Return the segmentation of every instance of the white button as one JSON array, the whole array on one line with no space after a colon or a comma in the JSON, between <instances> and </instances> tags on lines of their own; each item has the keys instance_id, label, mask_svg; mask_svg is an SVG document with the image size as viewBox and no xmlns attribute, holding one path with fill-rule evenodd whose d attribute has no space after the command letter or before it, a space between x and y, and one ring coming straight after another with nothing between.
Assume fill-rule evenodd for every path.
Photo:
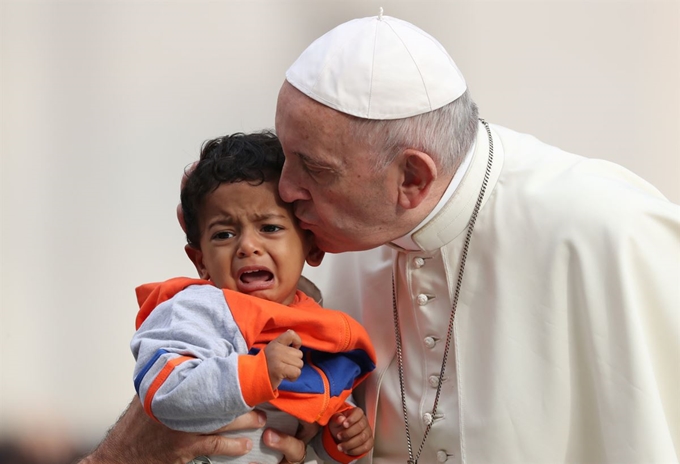
<instances>
[{"instance_id":1,"label":"white button","mask_svg":"<svg viewBox=\"0 0 680 464\"><path fill-rule=\"evenodd\" d=\"M429 336L424 338L424 342L426 347L431 349L435 347L436 343L436 341L434 337Z\"/></svg>"},{"instance_id":2,"label":"white button","mask_svg":"<svg viewBox=\"0 0 680 464\"><path fill-rule=\"evenodd\" d=\"M415 266L418 268L420 268L424 266L425 265L425 261L424 259L420 257L416 257L413 261Z\"/></svg>"},{"instance_id":3,"label":"white button","mask_svg":"<svg viewBox=\"0 0 680 464\"><path fill-rule=\"evenodd\" d=\"M423 422L424 422L426 426L432 424L433 422L433 416L432 414L428 412L423 414Z\"/></svg>"},{"instance_id":4,"label":"white button","mask_svg":"<svg viewBox=\"0 0 680 464\"><path fill-rule=\"evenodd\" d=\"M435 375L431 375L428 379L428 382L431 387L435 388L438 386L439 382L439 377Z\"/></svg>"},{"instance_id":5,"label":"white button","mask_svg":"<svg viewBox=\"0 0 680 464\"><path fill-rule=\"evenodd\" d=\"M439 450L438 452L437 450L437 462L442 463L447 461L448 460L448 456L447 452L443 450Z\"/></svg>"},{"instance_id":6,"label":"white button","mask_svg":"<svg viewBox=\"0 0 680 464\"><path fill-rule=\"evenodd\" d=\"M427 304L429 300L428 296L424 294L419 294L417 297L417 303L419 306L423 306Z\"/></svg>"}]
</instances>

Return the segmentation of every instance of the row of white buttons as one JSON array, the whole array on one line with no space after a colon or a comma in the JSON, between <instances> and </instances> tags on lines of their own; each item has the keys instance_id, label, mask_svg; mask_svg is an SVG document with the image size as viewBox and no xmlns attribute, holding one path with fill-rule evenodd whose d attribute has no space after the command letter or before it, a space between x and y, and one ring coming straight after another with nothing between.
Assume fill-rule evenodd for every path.
<instances>
[{"instance_id":1,"label":"row of white buttons","mask_svg":"<svg viewBox=\"0 0 680 464\"><path fill-rule=\"evenodd\" d=\"M430 300L434 298L434 295L420 294L416 296L416 301L419 306L425 306ZM422 268L425 264L425 259L421 257L416 257L413 261L416 268Z\"/></svg>"},{"instance_id":2,"label":"row of white buttons","mask_svg":"<svg viewBox=\"0 0 680 464\"><path fill-rule=\"evenodd\" d=\"M435 347L437 341L433 336L428 336L424 338L425 347L432 349ZM432 297L425 294L419 294L417 297L417 301L420 306L425 306ZM436 388L439 382L438 377L433 375L429 377L429 384L434 388ZM420 257L415 257L414 262L415 266L419 268L425 265L425 260Z\"/></svg>"},{"instance_id":3,"label":"row of white buttons","mask_svg":"<svg viewBox=\"0 0 680 464\"><path fill-rule=\"evenodd\" d=\"M427 304L433 297L425 294L419 294L416 299L418 305L423 306ZM430 413L425 413L423 416L424 425L429 425L437 419L441 418L442 416L435 417ZM425 346L431 350L435 347L437 340L431 336L424 337ZM444 450L439 450L436 455L437 457L437 462L443 463L448 460L448 453ZM428 379L428 382L431 387L436 388L439 383L439 377L435 375L431 375ZM426 263L424 258L420 257L416 257L413 261L415 268L422 268Z\"/></svg>"}]
</instances>

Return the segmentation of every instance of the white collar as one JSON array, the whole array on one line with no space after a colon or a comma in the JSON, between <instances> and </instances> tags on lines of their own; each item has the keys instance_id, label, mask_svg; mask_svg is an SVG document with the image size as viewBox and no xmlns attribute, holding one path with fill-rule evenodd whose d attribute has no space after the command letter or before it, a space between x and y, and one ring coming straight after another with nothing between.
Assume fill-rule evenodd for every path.
<instances>
[{"instance_id":1,"label":"white collar","mask_svg":"<svg viewBox=\"0 0 680 464\"><path fill-rule=\"evenodd\" d=\"M411 232L399 238L392 241L391 243L405 250L413 251L422 249L412 240L412 235L422 228L426 224L438 213L453 195L455 191L468 169L476 146L476 139L465 156L462 162L456 171L451 181L438 203L422 222L417 225Z\"/></svg>"}]
</instances>

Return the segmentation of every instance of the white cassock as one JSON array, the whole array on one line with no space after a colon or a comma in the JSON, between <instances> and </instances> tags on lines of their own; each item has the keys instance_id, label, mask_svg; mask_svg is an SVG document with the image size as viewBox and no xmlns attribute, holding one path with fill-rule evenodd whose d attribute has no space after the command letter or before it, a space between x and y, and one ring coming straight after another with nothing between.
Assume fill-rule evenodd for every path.
<instances>
[{"instance_id":1,"label":"white cassock","mask_svg":"<svg viewBox=\"0 0 680 464\"><path fill-rule=\"evenodd\" d=\"M565 153L530 136L493 125L494 161L487 190L472 236L438 410L419 462L548 464L555 463L677 463L680 438L680 210L646 182L618 165ZM305 270L323 291L325 306L345 310L363 321L376 347L379 365L365 386L365 406L377 440L371 461L379 464L405 462L408 458L395 352L391 276L395 271L398 308L402 331L408 416L414 452L418 450L435 396L466 229L484 177L488 155L487 131L480 125L473 157L463 180L441 211L412 237L422 250L404 251L388 245L370 251L327 256L321 271Z\"/></svg>"}]
</instances>

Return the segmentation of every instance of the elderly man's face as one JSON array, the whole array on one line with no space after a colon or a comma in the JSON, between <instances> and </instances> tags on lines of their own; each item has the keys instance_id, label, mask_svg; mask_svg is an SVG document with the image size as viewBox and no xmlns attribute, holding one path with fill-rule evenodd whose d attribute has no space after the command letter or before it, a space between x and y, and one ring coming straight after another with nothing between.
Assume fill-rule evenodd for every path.
<instances>
[{"instance_id":1,"label":"elderly man's face","mask_svg":"<svg viewBox=\"0 0 680 464\"><path fill-rule=\"evenodd\" d=\"M301 227L313 231L319 248L329 252L355 251L376 247L396 238L409 230L401 231L395 228L397 204L398 169L392 166L377 172L372 168L375 154L371 153L363 141L355 139L349 130L349 118L312 100L285 82L279 95L276 117L276 132L281 141L286 158L279 184L279 192L285 202L295 202L295 213L301 222Z\"/></svg>"}]
</instances>

